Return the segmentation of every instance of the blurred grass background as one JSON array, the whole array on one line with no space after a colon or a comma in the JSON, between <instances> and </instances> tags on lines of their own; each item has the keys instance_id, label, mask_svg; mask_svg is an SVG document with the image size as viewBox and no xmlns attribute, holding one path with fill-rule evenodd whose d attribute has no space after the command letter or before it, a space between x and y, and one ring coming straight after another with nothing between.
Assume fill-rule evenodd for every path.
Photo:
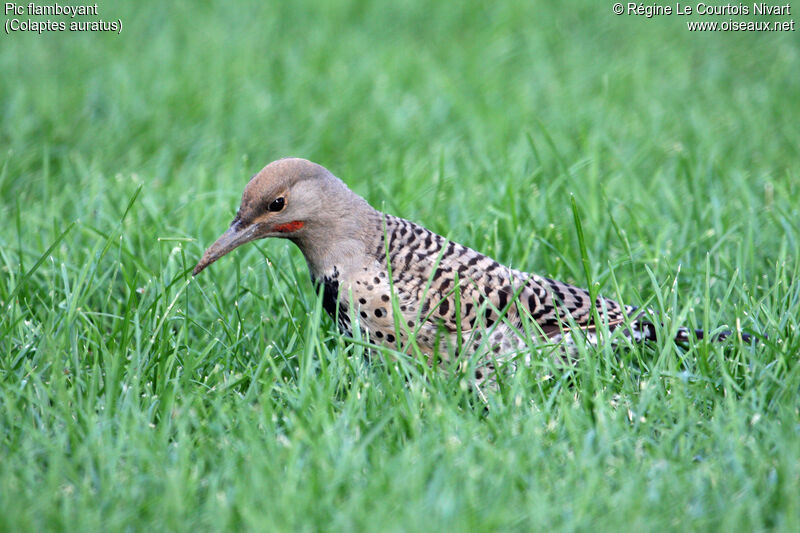
<instances>
[{"instance_id":1,"label":"blurred grass background","mask_svg":"<svg viewBox=\"0 0 800 533\"><path fill-rule=\"evenodd\" d=\"M148 2L99 4L101 18L123 20L122 34L11 34L0 38L0 274L0 530L263 529L267 530L606 529L798 529L800 520L800 417L797 319L800 314L800 175L800 48L797 33L689 33L683 17L617 17L604 2L405 2ZM246 180L269 161L284 156L302 156L324 165L377 207L412 220L524 270L585 284L570 203L573 194L581 215L593 275L605 293L636 305L648 302L677 321L711 329L726 325L769 334L771 341L757 347L696 345L683 350L665 341L621 353L602 347L570 372L539 360L494 396L487 414L456 377L435 375L417 361L363 363L363 348L345 342L321 314L300 254L285 242L265 242L240 250L192 282L186 271L231 220Z\"/></svg>"}]
</instances>

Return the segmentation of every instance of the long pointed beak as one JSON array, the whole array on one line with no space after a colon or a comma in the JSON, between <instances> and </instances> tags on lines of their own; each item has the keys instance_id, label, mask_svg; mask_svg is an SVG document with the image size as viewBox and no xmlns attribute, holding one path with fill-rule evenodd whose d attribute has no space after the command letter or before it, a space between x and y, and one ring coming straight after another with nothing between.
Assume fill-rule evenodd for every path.
<instances>
[{"instance_id":1,"label":"long pointed beak","mask_svg":"<svg viewBox=\"0 0 800 533\"><path fill-rule=\"evenodd\" d=\"M257 238L257 230L258 224L252 224L244 226L241 222L237 221L232 224L230 228L217 239L205 252L202 258L193 269L192 274L194 276L198 274L207 267L218 259L239 246Z\"/></svg>"}]
</instances>

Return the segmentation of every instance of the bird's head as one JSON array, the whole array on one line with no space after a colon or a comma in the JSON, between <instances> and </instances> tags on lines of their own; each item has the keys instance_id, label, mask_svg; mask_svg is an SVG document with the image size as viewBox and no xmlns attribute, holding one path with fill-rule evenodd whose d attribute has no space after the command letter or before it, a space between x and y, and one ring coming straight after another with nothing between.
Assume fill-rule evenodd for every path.
<instances>
[{"instance_id":1,"label":"bird's head","mask_svg":"<svg viewBox=\"0 0 800 533\"><path fill-rule=\"evenodd\" d=\"M239 209L229 228L209 247L193 270L195 276L219 258L241 245L254 240L270 237L288 238L298 243L306 242L309 236L322 242L328 233L333 231L346 212L348 203L358 204L362 200L349 190L343 182L334 176L324 167L303 159L289 158L272 162L255 175L245 187Z\"/></svg>"}]
</instances>

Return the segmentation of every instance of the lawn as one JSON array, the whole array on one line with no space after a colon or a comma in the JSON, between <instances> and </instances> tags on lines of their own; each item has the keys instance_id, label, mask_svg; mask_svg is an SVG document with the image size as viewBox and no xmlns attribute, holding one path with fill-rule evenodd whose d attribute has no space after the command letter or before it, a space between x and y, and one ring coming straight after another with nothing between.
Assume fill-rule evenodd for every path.
<instances>
[{"instance_id":1,"label":"lawn","mask_svg":"<svg viewBox=\"0 0 800 533\"><path fill-rule=\"evenodd\" d=\"M608 2L400 2L102 2L99 18L123 21L122 33L3 33L0 42L0 531L176 531L711 530L800 530L800 45L797 32L688 32L684 16L615 16ZM739 339L677 346L668 340L629 348L591 347L572 369L540 357L501 385L484 406L459 374L434 371L413 356L394 360L340 336L323 312L299 251L286 241L260 241L224 258L194 280L189 272L207 245L229 225L247 179L270 160L295 155L323 164L379 209L413 220L517 268L585 286L591 282L605 295L661 312L664 333L681 325L767 334L768 340L750 346Z\"/></svg>"}]
</instances>

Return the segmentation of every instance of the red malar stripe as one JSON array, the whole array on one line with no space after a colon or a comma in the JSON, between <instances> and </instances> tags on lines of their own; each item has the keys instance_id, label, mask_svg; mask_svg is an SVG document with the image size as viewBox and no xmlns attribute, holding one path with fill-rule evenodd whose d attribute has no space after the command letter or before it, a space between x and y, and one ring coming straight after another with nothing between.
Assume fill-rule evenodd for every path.
<instances>
[{"instance_id":1,"label":"red malar stripe","mask_svg":"<svg viewBox=\"0 0 800 533\"><path fill-rule=\"evenodd\" d=\"M281 232L293 232L298 230L302 228L304 224L302 221L294 221L279 225L274 228L274 231Z\"/></svg>"}]
</instances>

